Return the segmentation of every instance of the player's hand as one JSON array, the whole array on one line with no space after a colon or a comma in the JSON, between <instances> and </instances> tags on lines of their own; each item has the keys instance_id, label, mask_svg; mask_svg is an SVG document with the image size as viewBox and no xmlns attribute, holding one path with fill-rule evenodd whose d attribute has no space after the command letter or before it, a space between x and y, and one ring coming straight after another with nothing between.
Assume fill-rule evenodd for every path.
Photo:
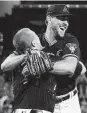
<instances>
[{"instance_id":1,"label":"player's hand","mask_svg":"<svg viewBox=\"0 0 87 113\"><path fill-rule=\"evenodd\" d=\"M79 62L82 66L82 68L81 75L85 74L86 70L86 68L84 64L80 61Z\"/></svg>"}]
</instances>

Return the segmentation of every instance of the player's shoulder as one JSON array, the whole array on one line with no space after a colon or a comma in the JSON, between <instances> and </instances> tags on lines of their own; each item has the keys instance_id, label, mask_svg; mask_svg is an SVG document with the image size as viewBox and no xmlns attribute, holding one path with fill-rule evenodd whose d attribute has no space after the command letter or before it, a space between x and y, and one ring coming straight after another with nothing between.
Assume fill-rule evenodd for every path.
<instances>
[{"instance_id":1,"label":"player's shoulder","mask_svg":"<svg viewBox=\"0 0 87 113\"><path fill-rule=\"evenodd\" d=\"M76 39L76 36L72 34L68 33L65 33L65 38L67 38L72 39L70 38L75 39Z\"/></svg>"},{"instance_id":2,"label":"player's shoulder","mask_svg":"<svg viewBox=\"0 0 87 113\"><path fill-rule=\"evenodd\" d=\"M69 42L74 41L78 42L77 37L74 35L69 33L65 33L64 39L66 40L64 41L71 41Z\"/></svg>"}]
</instances>

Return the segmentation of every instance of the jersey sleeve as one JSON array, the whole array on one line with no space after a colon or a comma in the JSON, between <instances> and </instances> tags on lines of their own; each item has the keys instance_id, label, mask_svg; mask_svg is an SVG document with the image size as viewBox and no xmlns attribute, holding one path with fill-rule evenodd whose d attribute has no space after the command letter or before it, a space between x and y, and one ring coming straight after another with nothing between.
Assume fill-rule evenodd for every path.
<instances>
[{"instance_id":1,"label":"jersey sleeve","mask_svg":"<svg viewBox=\"0 0 87 113\"><path fill-rule=\"evenodd\" d=\"M63 58L70 56L74 56L75 57L78 59L80 58L80 52L79 43L75 36L69 35L67 35L64 41L63 55Z\"/></svg>"},{"instance_id":2,"label":"jersey sleeve","mask_svg":"<svg viewBox=\"0 0 87 113\"><path fill-rule=\"evenodd\" d=\"M81 75L82 67L82 65L78 62L76 67L75 72L72 78L75 79L80 75Z\"/></svg>"}]
</instances>

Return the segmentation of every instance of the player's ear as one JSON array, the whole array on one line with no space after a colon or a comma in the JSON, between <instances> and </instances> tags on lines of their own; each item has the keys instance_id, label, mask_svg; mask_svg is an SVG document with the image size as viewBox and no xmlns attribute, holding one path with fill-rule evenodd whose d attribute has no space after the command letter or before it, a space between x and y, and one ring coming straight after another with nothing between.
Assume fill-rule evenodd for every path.
<instances>
[{"instance_id":1,"label":"player's ear","mask_svg":"<svg viewBox=\"0 0 87 113\"><path fill-rule=\"evenodd\" d=\"M33 47L34 47L38 46L36 44L36 40L33 40L31 43L32 48Z\"/></svg>"},{"instance_id":2,"label":"player's ear","mask_svg":"<svg viewBox=\"0 0 87 113\"><path fill-rule=\"evenodd\" d=\"M48 22L50 22L51 18L51 17L49 14L46 18L46 19L45 21L47 26Z\"/></svg>"},{"instance_id":3,"label":"player's ear","mask_svg":"<svg viewBox=\"0 0 87 113\"><path fill-rule=\"evenodd\" d=\"M48 22L49 21L45 20L45 24L47 27Z\"/></svg>"}]
</instances>

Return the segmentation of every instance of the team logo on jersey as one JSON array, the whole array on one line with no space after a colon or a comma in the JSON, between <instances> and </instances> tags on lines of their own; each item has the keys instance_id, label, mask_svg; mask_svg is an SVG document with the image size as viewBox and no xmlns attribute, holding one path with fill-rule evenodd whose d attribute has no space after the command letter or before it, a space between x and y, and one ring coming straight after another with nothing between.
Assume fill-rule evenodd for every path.
<instances>
[{"instance_id":1,"label":"team logo on jersey","mask_svg":"<svg viewBox=\"0 0 87 113\"><path fill-rule=\"evenodd\" d=\"M69 43L65 45L69 48L69 50L72 52L70 53L74 53L77 47L77 45L73 43Z\"/></svg>"}]
</instances>

